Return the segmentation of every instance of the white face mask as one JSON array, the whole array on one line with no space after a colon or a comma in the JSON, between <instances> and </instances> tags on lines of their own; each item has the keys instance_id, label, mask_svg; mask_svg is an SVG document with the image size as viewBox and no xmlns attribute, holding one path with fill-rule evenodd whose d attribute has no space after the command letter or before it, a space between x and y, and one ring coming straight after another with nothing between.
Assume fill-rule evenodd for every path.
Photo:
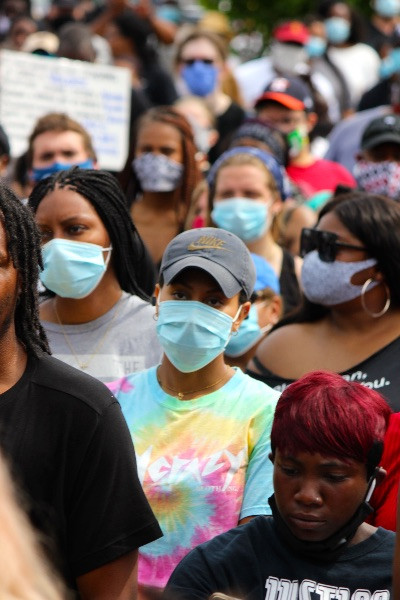
<instances>
[{"instance_id":1,"label":"white face mask","mask_svg":"<svg viewBox=\"0 0 400 600\"><path fill-rule=\"evenodd\" d=\"M376 265L377 261L373 258L355 262L345 262L341 261L325 262L320 259L317 249L308 253L304 258L301 275L301 280L304 293L307 299L311 302L325 306L335 306L352 300L361 296L362 285L355 285L350 282L353 275L369 267ZM374 282L369 286L369 290L378 285L378 282Z\"/></svg>"},{"instance_id":2,"label":"white face mask","mask_svg":"<svg viewBox=\"0 0 400 600\"><path fill-rule=\"evenodd\" d=\"M309 73L308 56L306 49L301 46L277 42L273 42L270 53L273 66L276 71L290 75L297 75Z\"/></svg>"}]
</instances>

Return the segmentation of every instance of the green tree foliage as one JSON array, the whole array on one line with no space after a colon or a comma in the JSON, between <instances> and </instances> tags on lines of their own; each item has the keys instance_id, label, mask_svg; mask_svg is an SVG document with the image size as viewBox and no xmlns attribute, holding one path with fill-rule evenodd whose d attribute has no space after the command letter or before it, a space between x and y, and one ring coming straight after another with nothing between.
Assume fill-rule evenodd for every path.
<instances>
[{"instance_id":1,"label":"green tree foliage","mask_svg":"<svg viewBox=\"0 0 400 600\"><path fill-rule=\"evenodd\" d=\"M240 21L241 29L247 31L257 30L263 33L267 41L274 24L282 20L294 18L300 18L306 15L315 13L318 4L318 0L201 0L202 5L208 9L219 10L226 13L231 19ZM349 3L366 16L370 15L370 6L368 0L349 0Z\"/></svg>"}]
</instances>

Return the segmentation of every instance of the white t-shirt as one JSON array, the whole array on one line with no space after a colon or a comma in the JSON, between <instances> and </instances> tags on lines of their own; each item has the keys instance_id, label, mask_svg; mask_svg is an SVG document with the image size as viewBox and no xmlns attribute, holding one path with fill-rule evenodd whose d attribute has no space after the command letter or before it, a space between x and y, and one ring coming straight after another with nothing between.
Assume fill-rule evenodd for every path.
<instances>
[{"instance_id":1,"label":"white t-shirt","mask_svg":"<svg viewBox=\"0 0 400 600\"><path fill-rule=\"evenodd\" d=\"M348 86L352 106L356 108L360 100L363 93L371 88L379 82L379 75L380 59L378 54L373 48L366 44L359 43L352 46L342 48L330 47L328 50L329 57L335 65L342 73L345 80Z\"/></svg>"},{"instance_id":2,"label":"white t-shirt","mask_svg":"<svg viewBox=\"0 0 400 600\"><path fill-rule=\"evenodd\" d=\"M159 363L162 355L162 350L157 338L155 322L153 318L155 310L150 304L133 295L123 292L121 298L113 308L99 318L86 323L74 325L62 325L45 321L41 322L47 335L52 355L76 368L81 370L104 382L112 381L130 373L143 370Z\"/></svg>"}]
</instances>

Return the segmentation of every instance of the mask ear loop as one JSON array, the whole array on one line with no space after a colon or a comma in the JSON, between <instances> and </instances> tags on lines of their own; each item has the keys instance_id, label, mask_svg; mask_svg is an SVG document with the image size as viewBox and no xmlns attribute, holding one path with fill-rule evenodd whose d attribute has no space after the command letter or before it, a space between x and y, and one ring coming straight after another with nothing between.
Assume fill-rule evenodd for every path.
<instances>
[{"instance_id":1,"label":"mask ear loop","mask_svg":"<svg viewBox=\"0 0 400 600\"><path fill-rule=\"evenodd\" d=\"M270 323L265 326L261 328L260 329L260 330L263 335L267 333L271 330L274 325L273 323Z\"/></svg>"},{"instance_id":2,"label":"mask ear loop","mask_svg":"<svg viewBox=\"0 0 400 600\"><path fill-rule=\"evenodd\" d=\"M111 243L110 246L106 248L102 248L103 251L108 251L108 255L104 262L105 268L107 268L110 261L111 256L113 248Z\"/></svg>"},{"instance_id":3,"label":"mask ear loop","mask_svg":"<svg viewBox=\"0 0 400 600\"><path fill-rule=\"evenodd\" d=\"M154 302L153 304L155 308L155 311L152 317L154 321L156 321L158 320L159 302L159 295L156 297L154 297Z\"/></svg>"},{"instance_id":4,"label":"mask ear loop","mask_svg":"<svg viewBox=\"0 0 400 600\"><path fill-rule=\"evenodd\" d=\"M368 487L365 498L365 502L369 502L375 489L377 483L376 479L376 475L375 472L372 476L370 481Z\"/></svg>"},{"instance_id":5,"label":"mask ear loop","mask_svg":"<svg viewBox=\"0 0 400 600\"><path fill-rule=\"evenodd\" d=\"M242 309L243 305L239 305L238 311L237 311L235 315L232 319L232 327L230 333L227 344L232 336L236 336L238 333L238 329L234 330L233 331L233 326L237 319Z\"/></svg>"}]
</instances>

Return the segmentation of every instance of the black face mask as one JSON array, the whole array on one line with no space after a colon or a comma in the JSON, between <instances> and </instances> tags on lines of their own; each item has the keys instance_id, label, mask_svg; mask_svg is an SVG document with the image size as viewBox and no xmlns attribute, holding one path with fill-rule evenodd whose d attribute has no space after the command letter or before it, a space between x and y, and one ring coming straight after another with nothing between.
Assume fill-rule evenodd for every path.
<instances>
[{"instance_id":1,"label":"black face mask","mask_svg":"<svg viewBox=\"0 0 400 600\"><path fill-rule=\"evenodd\" d=\"M366 497L352 517L343 527L327 539L316 542L304 541L296 537L285 522L279 512L274 495L271 496L268 500L279 536L299 555L320 562L334 562L346 548L358 529L365 519L373 510L368 501L371 496L376 484L375 473L369 481Z\"/></svg>"}]
</instances>

